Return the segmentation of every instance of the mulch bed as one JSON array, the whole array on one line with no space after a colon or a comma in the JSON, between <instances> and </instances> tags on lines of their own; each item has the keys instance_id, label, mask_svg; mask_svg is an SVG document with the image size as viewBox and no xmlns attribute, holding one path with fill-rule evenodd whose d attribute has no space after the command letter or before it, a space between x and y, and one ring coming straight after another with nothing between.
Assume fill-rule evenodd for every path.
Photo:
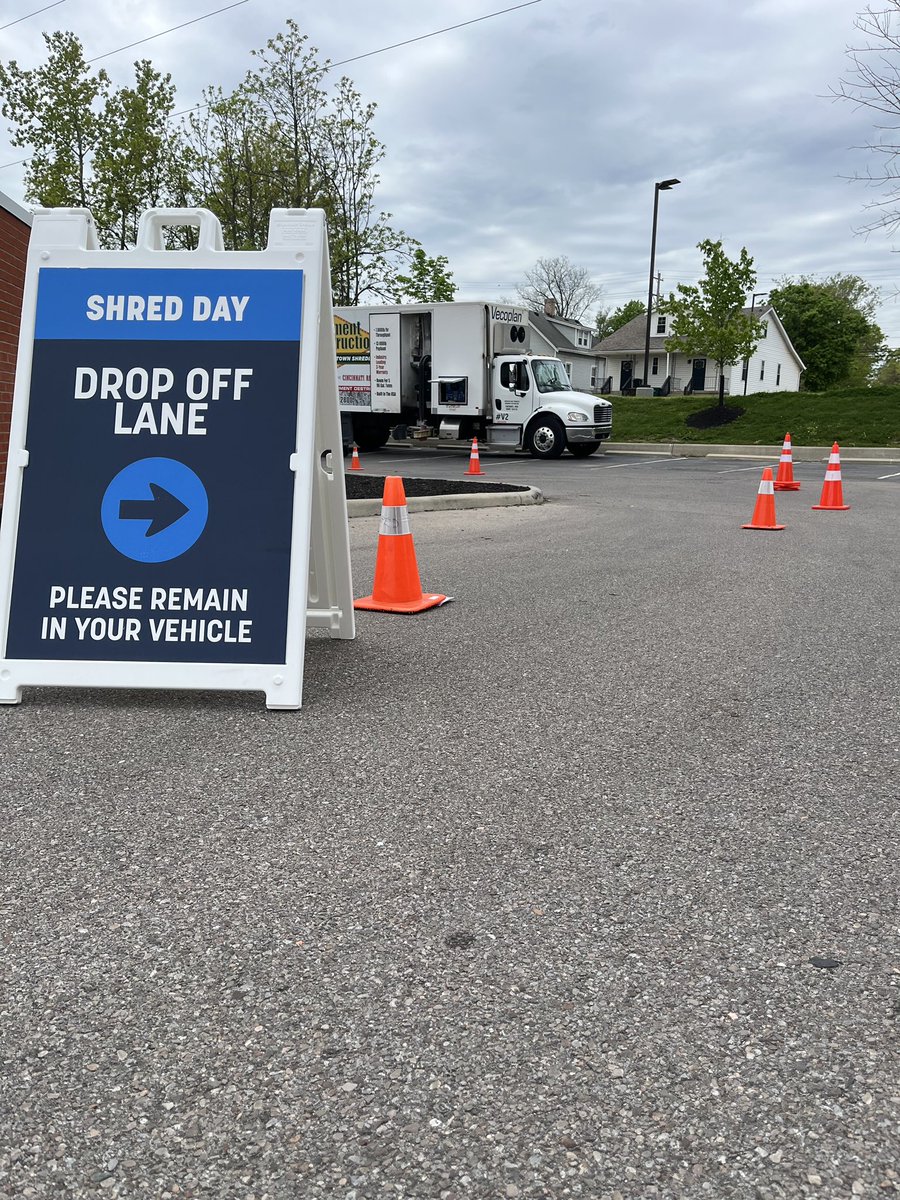
<instances>
[{"instance_id":1,"label":"mulch bed","mask_svg":"<svg viewBox=\"0 0 900 1200\"><path fill-rule=\"evenodd\" d=\"M702 429L713 428L717 426L728 424L743 415L745 411L743 407L736 405L717 405L689 414L685 419L685 424L691 428Z\"/></svg>"},{"instance_id":2,"label":"mulch bed","mask_svg":"<svg viewBox=\"0 0 900 1200\"><path fill-rule=\"evenodd\" d=\"M522 492L529 491L528 486L483 481L469 478L449 480L445 479L411 478L403 476L403 485L407 497L435 496L453 494L491 493L504 492ZM385 477L354 472L345 471L346 493L348 499L364 499L381 498L383 494Z\"/></svg>"}]
</instances>

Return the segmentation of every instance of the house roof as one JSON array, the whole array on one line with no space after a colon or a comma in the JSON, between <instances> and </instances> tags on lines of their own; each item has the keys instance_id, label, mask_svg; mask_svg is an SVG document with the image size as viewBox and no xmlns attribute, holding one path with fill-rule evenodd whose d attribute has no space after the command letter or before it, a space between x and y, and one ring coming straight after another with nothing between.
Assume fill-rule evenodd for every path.
<instances>
[{"instance_id":1,"label":"house roof","mask_svg":"<svg viewBox=\"0 0 900 1200\"><path fill-rule=\"evenodd\" d=\"M643 354L645 342L647 315L641 314L625 324L595 345L595 350L601 354L612 353L626 353ZM756 308L746 307L742 310L745 315L766 316L774 321L789 351L803 370L804 365L792 344L783 324L772 306L768 304ZM665 353L665 343L669 335L650 335L650 352L658 354Z\"/></svg>"},{"instance_id":2,"label":"house roof","mask_svg":"<svg viewBox=\"0 0 900 1200\"><path fill-rule=\"evenodd\" d=\"M775 309L768 305L761 311L774 320L781 334L788 349L798 364L801 371L806 369L805 364L794 347Z\"/></svg>"},{"instance_id":3,"label":"house roof","mask_svg":"<svg viewBox=\"0 0 900 1200\"><path fill-rule=\"evenodd\" d=\"M643 352L647 325L647 317L646 313L633 318L596 344L596 350L601 353L612 352ZM650 344L651 351L664 351L664 344L668 335L651 335Z\"/></svg>"},{"instance_id":4,"label":"house roof","mask_svg":"<svg viewBox=\"0 0 900 1200\"><path fill-rule=\"evenodd\" d=\"M578 355L596 357L596 341L591 334L594 345L590 347L578 346L564 334L560 332L560 325L573 330L587 329L590 334L590 327L584 325L580 322L562 318L549 318L543 313L531 309L529 313L530 322L538 331L555 349Z\"/></svg>"},{"instance_id":5,"label":"house roof","mask_svg":"<svg viewBox=\"0 0 900 1200\"><path fill-rule=\"evenodd\" d=\"M2 192L0 192L0 208L4 209L23 223L30 226L32 223L32 215L20 205Z\"/></svg>"}]
</instances>

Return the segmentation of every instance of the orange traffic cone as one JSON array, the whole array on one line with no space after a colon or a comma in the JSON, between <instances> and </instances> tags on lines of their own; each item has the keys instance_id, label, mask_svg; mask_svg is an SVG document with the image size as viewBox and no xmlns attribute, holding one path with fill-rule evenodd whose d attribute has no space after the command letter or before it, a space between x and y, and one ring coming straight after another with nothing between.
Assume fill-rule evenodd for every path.
<instances>
[{"instance_id":1,"label":"orange traffic cone","mask_svg":"<svg viewBox=\"0 0 900 1200\"><path fill-rule=\"evenodd\" d=\"M482 474L480 466L480 459L478 447L477 438L473 438L468 469L464 474L471 475L478 475Z\"/></svg>"},{"instance_id":2,"label":"orange traffic cone","mask_svg":"<svg viewBox=\"0 0 900 1200\"><path fill-rule=\"evenodd\" d=\"M423 594L409 525L406 499L402 478L390 475L385 480L373 594L354 602L355 609L400 613L415 613L444 604L452 598L437 594Z\"/></svg>"},{"instance_id":3,"label":"orange traffic cone","mask_svg":"<svg viewBox=\"0 0 900 1200\"><path fill-rule=\"evenodd\" d=\"M786 526L776 523L773 476L771 468L767 467L763 469L761 482L759 486L756 504L751 522L741 527L745 529L780 530Z\"/></svg>"},{"instance_id":4,"label":"orange traffic cone","mask_svg":"<svg viewBox=\"0 0 900 1200\"><path fill-rule=\"evenodd\" d=\"M819 504L812 506L813 510L849 510L850 506L843 503L841 472L840 465L839 445L835 441L830 455Z\"/></svg>"},{"instance_id":5,"label":"orange traffic cone","mask_svg":"<svg viewBox=\"0 0 900 1200\"><path fill-rule=\"evenodd\" d=\"M354 442L352 450L352 454L350 468L352 470L360 470L362 469L356 444Z\"/></svg>"},{"instance_id":6,"label":"orange traffic cone","mask_svg":"<svg viewBox=\"0 0 900 1200\"><path fill-rule=\"evenodd\" d=\"M775 491L786 490L799 490L801 484L794 480L793 473L791 436L789 432L785 435L777 475L774 482Z\"/></svg>"}]
</instances>

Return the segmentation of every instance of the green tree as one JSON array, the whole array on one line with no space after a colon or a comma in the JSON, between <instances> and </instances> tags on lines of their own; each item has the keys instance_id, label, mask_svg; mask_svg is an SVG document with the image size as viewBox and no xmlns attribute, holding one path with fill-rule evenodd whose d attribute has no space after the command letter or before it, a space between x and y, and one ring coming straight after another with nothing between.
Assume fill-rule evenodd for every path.
<instances>
[{"instance_id":1,"label":"green tree","mask_svg":"<svg viewBox=\"0 0 900 1200\"><path fill-rule=\"evenodd\" d=\"M448 260L443 254L433 258L426 255L424 250L420 247L413 252L408 270L408 275L397 274L394 281L394 300L398 303L405 301L420 303L453 301L457 288L448 269Z\"/></svg>"},{"instance_id":2,"label":"green tree","mask_svg":"<svg viewBox=\"0 0 900 1200\"><path fill-rule=\"evenodd\" d=\"M324 192L326 171L322 132L328 101L323 83L328 71L328 62L318 63L316 48L308 46L308 37L301 33L296 21L288 18L286 31L268 40L265 47L251 52L260 65L249 72L235 95L245 100L254 99L269 116L268 135L271 139L276 173L283 196L283 205L293 207L321 206Z\"/></svg>"},{"instance_id":3,"label":"green tree","mask_svg":"<svg viewBox=\"0 0 900 1200\"><path fill-rule=\"evenodd\" d=\"M858 276L835 275L822 282L803 277L781 279L770 293L769 298L805 366L803 388L814 392L838 386L864 386L870 382L884 352L882 332L873 319L879 293Z\"/></svg>"},{"instance_id":4,"label":"green tree","mask_svg":"<svg viewBox=\"0 0 900 1200\"><path fill-rule=\"evenodd\" d=\"M596 329L598 338L605 338L636 317L646 313L646 304L639 299L632 299L613 310L605 309L599 310L596 316Z\"/></svg>"},{"instance_id":5,"label":"green tree","mask_svg":"<svg viewBox=\"0 0 900 1200\"><path fill-rule=\"evenodd\" d=\"M109 90L109 78L103 69L91 75L79 39L70 31L43 35L47 50L47 61L38 68L23 71L14 60L0 67L0 92L3 96L2 115L13 124L10 130L11 145L30 151L24 175L25 193L28 200L46 207L64 206L91 207L93 202L91 161L101 134L101 112Z\"/></svg>"},{"instance_id":6,"label":"green tree","mask_svg":"<svg viewBox=\"0 0 900 1200\"><path fill-rule=\"evenodd\" d=\"M46 35L47 61L43 66L23 72L14 61L0 68L0 88L5 94L2 111L13 124L12 143L32 151L25 173L26 198L45 207L70 206L91 208L103 245L124 247L134 242L139 214L146 208L174 202L184 193L184 147L171 122L175 91L170 78L155 71L147 59L136 63L134 85L113 90L104 71L91 75L79 39L69 32Z\"/></svg>"},{"instance_id":7,"label":"green tree","mask_svg":"<svg viewBox=\"0 0 900 1200\"><path fill-rule=\"evenodd\" d=\"M762 335L763 322L743 311L746 295L755 288L756 278L753 262L746 249L742 248L738 260L732 261L725 255L721 242L707 239L697 244L703 257L704 275L697 285L677 285L678 297L673 293L658 305L659 312L671 316L673 333L666 341L666 350L712 358L717 363L719 382L719 405L724 406L724 367L751 357Z\"/></svg>"},{"instance_id":8,"label":"green tree","mask_svg":"<svg viewBox=\"0 0 900 1200\"><path fill-rule=\"evenodd\" d=\"M342 77L330 91L325 85L329 62L322 63L295 21L289 19L286 29L253 54L258 63L230 96L217 89L207 92L209 110L188 120L188 136L193 155L192 178L196 199L220 216L228 246L258 248L265 245L269 211L274 207L322 207L328 220L333 295L336 303L353 306L368 296L390 300L396 275L419 243L391 224L391 215L377 208L378 166L386 150L373 131L375 104L365 103L348 78Z\"/></svg>"},{"instance_id":9,"label":"green tree","mask_svg":"<svg viewBox=\"0 0 900 1200\"><path fill-rule=\"evenodd\" d=\"M26 178L26 196L43 205L91 207L105 244L125 247L133 240L140 210L166 204L206 206L220 218L227 246L240 250L265 247L270 211L276 207L322 207L328 216L333 295L337 303L352 305L369 296L388 300L397 291L396 279L420 245L400 229L377 204L378 166L386 151L374 132L375 105L364 101L346 76L327 89L328 61L321 62L294 20L254 55L257 63L231 95L212 87L204 93L205 107L177 128L173 126L174 85L146 60L136 63L134 85L113 90L104 71L91 75L79 40L70 32L47 35L47 63L34 71L22 71L14 61L0 68L0 108L13 125L13 144L32 151ZM189 233L177 229L172 239L180 245ZM446 290L450 280L432 280Z\"/></svg>"},{"instance_id":10,"label":"green tree","mask_svg":"<svg viewBox=\"0 0 900 1200\"><path fill-rule=\"evenodd\" d=\"M329 221L333 294L337 304L358 305L367 295L388 301L394 290L394 279L401 264L419 244L391 223L392 214L379 210L375 199L379 178L375 170L385 153L385 148L375 136L372 127L376 105L364 103L348 78L339 81L329 112L322 123L326 184L324 205Z\"/></svg>"},{"instance_id":11,"label":"green tree","mask_svg":"<svg viewBox=\"0 0 900 1200\"><path fill-rule=\"evenodd\" d=\"M874 383L879 386L888 386L895 387L900 386L900 348L891 348L886 351L874 378Z\"/></svg>"},{"instance_id":12,"label":"green tree","mask_svg":"<svg viewBox=\"0 0 900 1200\"><path fill-rule=\"evenodd\" d=\"M135 243L139 215L147 208L169 205L176 199L174 182L185 166L182 139L170 127L176 92L170 77L155 70L148 59L135 63L135 82L133 87L123 87L108 95L98 122L98 135L93 158L93 213L106 243L122 248Z\"/></svg>"},{"instance_id":13,"label":"green tree","mask_svg":"<svg viewBox=\"0 0 900 1200\"><path fill-rule=\"evenodd\" d=\"M193 202L213 211L222 223L224 243L231 249L261 249L266 245L271 208L292 204L286 196L285 181L276 142L272 138L270 117L258 100L243 84L230 95L226 95L220 88L209 88L202 94L205 102L198 113L190 114L186 127L190 189Z\"/></svg>"}]
</instances>

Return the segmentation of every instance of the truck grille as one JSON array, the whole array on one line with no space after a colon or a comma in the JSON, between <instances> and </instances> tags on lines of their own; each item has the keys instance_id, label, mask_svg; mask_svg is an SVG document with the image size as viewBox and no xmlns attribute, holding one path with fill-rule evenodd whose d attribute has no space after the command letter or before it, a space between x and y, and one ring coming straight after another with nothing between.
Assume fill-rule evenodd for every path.
<instances>
[{"instance_id":1,"label":"truck grille","mask_svg":"<svg viewBox=\"0 0 900 1200\"><path fill-rule=\"evenodd\" d=\"M612 425L612 406L598 404L594 406L594 421L595 425Z\"/></svg>"}]
</instances>

